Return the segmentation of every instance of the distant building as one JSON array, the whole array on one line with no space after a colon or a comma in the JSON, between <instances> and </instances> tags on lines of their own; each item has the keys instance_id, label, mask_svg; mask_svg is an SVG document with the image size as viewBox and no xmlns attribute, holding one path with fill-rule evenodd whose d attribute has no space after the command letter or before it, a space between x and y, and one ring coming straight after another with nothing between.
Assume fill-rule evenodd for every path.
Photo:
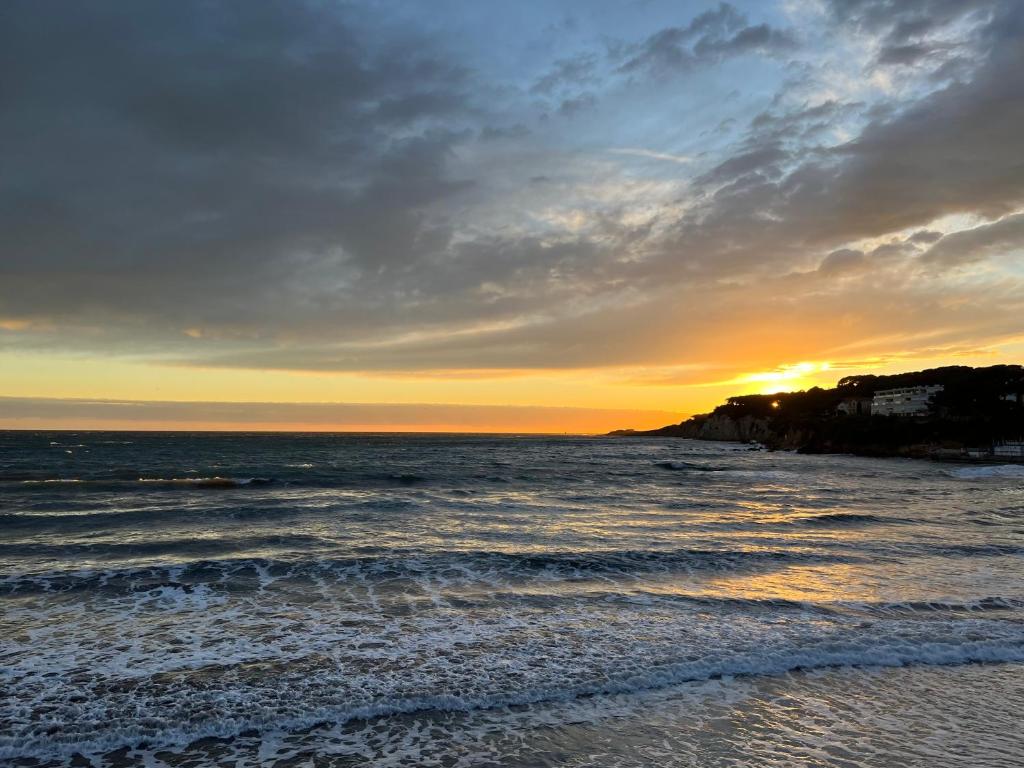
<instances>
[{"instance_id":1,"label":"distant building","mask_svg":"<svg viewBox=\"0 0 1024 768\"><path fill-rule=\"evenodd\" d=\"M1001 444L998 444L993 447L993 455L998 458L1005 459L1011 459L1024 460L1024 441L1009 441Z\"/></svg>"},{"instance_id":2,"label":"distant building","mask_svg":"<svg viewBox=\"0 0 1024 768\"><path fill-rule=\"evenodd\" d=\"M842 400L837 407L837 412L851 416L869 416L872 412L873 399L870 397L849 397Z\"/></svg>"},{"instance_id":3,"label":"distant building","mask_svg":"<svg viewBox=\"0 0 1024 768\"><path fill-rule=\"evenodd\" d=\"M928 413L932 397L945 388L941 385L925 385L927 386L907 387L875 391L872 403L872 413L879 415L914 416Z\"/></svg>"}]
</instances>

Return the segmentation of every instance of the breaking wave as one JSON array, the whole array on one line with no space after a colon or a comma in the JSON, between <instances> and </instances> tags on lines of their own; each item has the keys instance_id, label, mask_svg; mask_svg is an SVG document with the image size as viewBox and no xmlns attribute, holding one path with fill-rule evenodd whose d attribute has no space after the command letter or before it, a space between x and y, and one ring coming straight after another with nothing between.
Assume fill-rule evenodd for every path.
<instances>
[{"instance_id":1,"label":"breaking wave","mask_svg":"<svg viewBox=\"0 0 1024 768\"><path fill-rule=\"evenodd\" d=\"M208 579L218 582L252 575L258 579L277 578L394 580L401 578L439 578L484 583L537 578L564 579L702 571L724 571L795 564L857 563L857 556L825 552L791 552L782 550L736 551L685 549L661 551L544 552L520 554L494 551L392 553L340 558L309 559L303 556L292 559L247 558L196 561L125 569L91 569L0 575L0 594L36 591L48 592L115 587L132 590L136 582ZM152 555L201 551L203 547L239 550L277 545L292 546L302 549L324 542L316 537L283 534L265 537L240 537L226 542L186 540L77 545L37 544L0 545L0 554L12 550L31 555L117 554Z\"/></svg>"},{"instance_id":2,"label":"breaking wave","mask_svg":"<svg viewBox=\"0 0 1024 768\"><path fill-rule=\"evenodd\" d=\"M266 702L251 701L233 716L190 726L165 721L155 713L144 720L119 720L124 724L110 728L90 729L90 734L68 742L44 733L45 726L36 726L15 736L0 735L0 758L33 756L39 759L66 759L76 753L99 754L123 746L144 743L149 747L182 748L202 738L235 736L249 730L270 727L287 731L300 731L323 723L342 724L353 721L424 712L463 712L566 702L589 697L641 693L702 681L777 675L845 667L875 668L1024 662L1024 636L1010 640L976 640L959 643L935 641L917 645L899 641L860 646L789 649L741 654L730 657L680 661L659 665L634 674L585 684L541 687L473 695L457 691L364 702L353 700L317 706L299 715L282 713L277 699L287 700L287 692L277 691Z\"/></svg>"},{"instance_id":3,"label":"breaking wave","mask_svg":"<svg viewBox=\"0 0 1024 768\"><path fill-rule=\"evenodd\" d=\"M520 745L558 733L564 745L581 741L555 704L605 711L616 694L626 694L639 714L630 737L659 739L673 728L646 715L653 700L711 690L723 717L742 716L746 692L757 687L774 701L799 702L803 685L829 688L834 673L787 676L792 671L837 668L836 717L851 728L844 748L881 737L881 750L918 726L903 719L894 738L843 720L850 689L892 716L892 686L911 681L932 702L964 676L988 682L1013 678L1024 661L1024 551L1018 469L766 452L680 440L633 441L574 438L497 438L289 435L68 435L0 433L0 764L19 757L66 764L77 751L96 764L256 764L238 756L252 742L288 744L290 764L319 762L324 744L303 730L322 722L381 741L377 751L347 753L351 762L443 765L465 744L467 720L503 727L527 714L547 730L521 731ZM448 761L463 766L543 764L554 752L534 760ZM788 727L796 734L809 720L767 722L766 744ZM571 746L565 754L576 764L602 762ZM413 746L395 758L409 738L431 741L429 756ZM991 703L1012 720L1015 695ZM188 756L159 757L160 749L187 746ZM954 712L978 690L961 687ZM907 667L905 674L860 671L878 667ZM695 718L692 709L676 707L675 717Z\"/></svg>"},{"instance_id":4,"label":"breaking wave","mask_svg":"<svg viewBox=\"0 0 1024 768\"><path fill-rule=\"evenodd\" d=\"M948 470L950 476L960 479L980 479L997 478L1024 479L1024 464L1009 464L1007 465L998 465L971 467L964 467Z\"/></svg>"}]
</instances>

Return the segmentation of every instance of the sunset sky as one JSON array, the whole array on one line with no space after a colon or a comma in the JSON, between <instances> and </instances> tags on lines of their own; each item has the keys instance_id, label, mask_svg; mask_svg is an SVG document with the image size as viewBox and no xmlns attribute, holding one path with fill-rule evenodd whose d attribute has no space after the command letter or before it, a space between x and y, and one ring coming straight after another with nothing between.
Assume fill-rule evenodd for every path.
<instances>
[{"instance_id":1,"label":"sunset sky","mask_svg":"<svg viewBox=\"0 0 1024 768\"><path fill-rule=\"evenodd\" d=\"M590 432L659 426L711 408L728 395L830 385L846 374L1024 361L1024 3L1014 0L790 0L720 3L647 0L358 2L47 2L7 0L0 10L0 427L445 430Z\"/></svg>"}]
</instances>

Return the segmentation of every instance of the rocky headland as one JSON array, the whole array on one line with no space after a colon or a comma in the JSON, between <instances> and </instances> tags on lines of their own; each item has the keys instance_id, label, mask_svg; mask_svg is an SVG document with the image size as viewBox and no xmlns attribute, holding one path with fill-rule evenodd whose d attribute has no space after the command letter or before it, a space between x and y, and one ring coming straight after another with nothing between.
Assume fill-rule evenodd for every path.
<instances>
[{"instance_id":1,"label":"rocky headland","mask_svg":"<svg viewBox=\"0 0 1024 768\"><path fill-rule=\"evenodd\" d=\"M620 430L610 434L625 437L675 437L705 440L758 443L770 449L793 450L808 453L848 453L871 456L897 456L960 460L987 460L997 458L996 446L1024 438L1024 370L1020 365L1004 365L981 368L954 366L900 374L852 376L840 380L835 388L814 388L805 391L732 397L708 414L697 415L681 423L647 431ZM920 412L907 415L881 415L871 412L870 406L876 392L905 387L937 387L943 388L929 399Z\"/></svg>"}]
</instances>

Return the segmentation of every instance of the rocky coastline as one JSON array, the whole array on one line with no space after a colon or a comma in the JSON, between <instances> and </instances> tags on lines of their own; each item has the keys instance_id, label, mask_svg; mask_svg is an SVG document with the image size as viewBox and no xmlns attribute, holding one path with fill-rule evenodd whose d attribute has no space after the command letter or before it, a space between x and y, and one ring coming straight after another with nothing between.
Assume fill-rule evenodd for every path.
<instances>
[{"instance_id":1,"label":"rocky coastline","mask_svg":"<svg viewBox=\"0 0 1024 768\"><path fill-rule=\"evenodd\" d=\"M905 457L955 461L1012 463L1024 461L1024 456L1000 454L996 446L1024 439L1024 405L1020 393L1024 386L1024 372L1020 366L994 366L987 368L950 367L890 376L845 377L835 388L733 397L710 413L698 415L678 424L647 431L619 430L609 434L624 437L669 437L758 444L770 450L790 450L806 453L840 453L881 457ZM843 405L856 400L869 402L874 392L893 386L905 386L909 382L942 383L944 388L924 412L910 417L853 413Z\"/></svg>"}]
</instances>

